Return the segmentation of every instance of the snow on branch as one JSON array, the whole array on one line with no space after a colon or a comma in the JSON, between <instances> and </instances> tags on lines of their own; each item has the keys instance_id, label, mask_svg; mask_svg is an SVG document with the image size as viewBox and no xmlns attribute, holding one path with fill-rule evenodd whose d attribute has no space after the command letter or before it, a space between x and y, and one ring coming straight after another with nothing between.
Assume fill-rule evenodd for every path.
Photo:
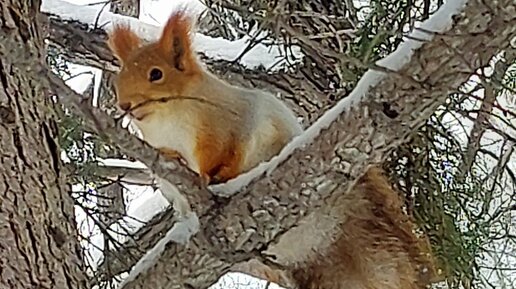
<instances>
[{"instance_id":1,"label":"snow on branch","mask_svg":"<svg viewBox=\"0 0 516 289\"><path fill-rule=\"evenodd\" d=\"M452 23L452 17L461 12L468 0L447 1L435 14L423 22L420 28L416 28L394 52L375 63L380 67L386 69L382 71L377 68L369 69L363 76L349 95L340 101L323 115L302 134L293 139L280 153L268 162L264 162L253 169L226 183L209 187L212 192L222 195L231 195L237 192L265 173L269 175L273 172L275 168L289 157L295 150L313 142L317 136L341 115L362 100L362 99L371 88L376 86L387 74L386 70L391 71L394 73L400 69L411 60L413 53L416 49L420 48L423 43L432 39L434 34L440 33L449 30Z\"/></svg>"},{"instance_id":2,"label":"snow on branch","mask_svg":"<svg viewBox=\"0 0 516 289\"><path fill-rule=\"evenodd\" d=\"M124 16L100 9L94 6L77 5L63 0L46 0L42 2L41 10L42 12L57 16L64 20L73 20L93 26L100 27L109 32L116 25L128 25L138 35L143 39L147 41L151 41L156 40L161 32L161 28L157 26L146 23L133 17ZM261 44L257 44L241 58L240 63L244 66L251 69L262 66L272 71L281 69L284 62L277 61L287 55L290 63L302 60L302 56L298 47L292 47L287 52L282 46L276 45L268 46ZM195 33L193 47L198 51L213 59L231 61L238 58L251 38L247 36L234 41L227 40L220 37L216 38L204 35L200 33Z\"/></svg>"}]
</instances>

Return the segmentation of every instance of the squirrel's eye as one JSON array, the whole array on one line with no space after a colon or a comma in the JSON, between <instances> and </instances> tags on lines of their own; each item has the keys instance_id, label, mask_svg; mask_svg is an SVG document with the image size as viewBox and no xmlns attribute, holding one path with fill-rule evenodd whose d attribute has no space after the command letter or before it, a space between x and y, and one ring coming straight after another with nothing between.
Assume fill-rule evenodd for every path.
<instances>
[{"instance_id":1,"label":"squirrel's eye","mask_svg":"<svg viewBox=\"0 0 516 289\"><path fill-rule=\"evenodd\" d=\"M154 68L150 71L149 78L149 80L152 82L158 81L158 80L162 79L163 75L162 71L160 69Z\"/></svg>"}]
</instances>

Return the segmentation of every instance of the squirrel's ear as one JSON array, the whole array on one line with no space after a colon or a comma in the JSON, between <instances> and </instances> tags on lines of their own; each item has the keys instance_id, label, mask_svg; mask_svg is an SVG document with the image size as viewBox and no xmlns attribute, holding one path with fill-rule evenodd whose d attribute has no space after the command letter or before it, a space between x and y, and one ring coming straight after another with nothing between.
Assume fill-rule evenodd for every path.
<instances>
[{"instance_id":1,"label":"squirrel's ear","mask_svg":"<svg viewBox=\"0 0 516 289\"><path fill-rule=\"evenodd\" d=\"M165 55L169 55L171 63L173 64L175 68L181 71L190 71L195 70L197 66L195 60L190 37L190 32L192 25L191 19L186 15L185 11L178 11L171 15L164 28L161 37L159 41L159 45Z\"/></svg>"},{"instance_id":2,"label":"squirrel's ear","mask_svg":"<svg viewBox=\"0 0 516 289\"><path fill-rule=\"evenodd\" d=\"M133 32L132 32L128 26L116 26L113 31L109 36L108 45L114 54L122 63L126 62L130 54L140 46L141 41L139 37Z\"/></svg>"}]
</instances>

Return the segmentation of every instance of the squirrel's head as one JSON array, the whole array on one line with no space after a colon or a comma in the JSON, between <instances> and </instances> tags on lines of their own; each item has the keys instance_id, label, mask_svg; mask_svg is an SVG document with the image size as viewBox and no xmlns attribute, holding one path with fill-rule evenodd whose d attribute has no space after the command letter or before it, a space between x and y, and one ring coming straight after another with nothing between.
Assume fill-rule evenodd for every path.
<instances>
[{"instance_id":1,"label":"squirrel's head","mask_svg":"<svg viewBox=\"0 0 516 289\"><path fill-rule=\"evenodd\" d=\"M126 26L116 26L109 37L108 45L121 64L121 69L115 81L118 104L120 108L126 111L132 110L136 106L153 100L168 99L176 97L187 97L189 87L193 86L201 74L201 70L191 46L190 32L191 26L191 19L187 17L184 10L171 15L164 28L161 37L155 42L144 45L142 40Z\"/></svg>"}]
</instances>

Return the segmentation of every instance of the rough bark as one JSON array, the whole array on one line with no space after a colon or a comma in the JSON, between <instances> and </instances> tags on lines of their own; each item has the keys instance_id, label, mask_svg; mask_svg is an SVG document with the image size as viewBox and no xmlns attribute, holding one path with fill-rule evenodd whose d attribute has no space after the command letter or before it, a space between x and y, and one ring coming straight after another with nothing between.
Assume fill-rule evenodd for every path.
<instances>
[{"instance_id":1,"label":"rough bark","mask_svg":"<svg viewBox=\"0 0 516 289\"><path fill-rule=\"evenodd\" d=\"M142 288L149 286L156 288L205 288L234 265L254 258L269 264L284 267L303 260L294 260L280 249L274 247L275 243L302 218L313 212L320 214L331 211L333 206L344 196L354 180L364 172L368 164L380 162L390 150L399 145L443 103L449 93L454 91L479 67L486 65L491 57L498 52L508 48L509 42L515 35L515 3L507 0L486 6L480 1L471 0L463 15L456 17L453 29L443 35L437 35L416 52L409 64L396 74L391 74L367 94L364 101L345 113L317 138L314 143L297 152L285 162L269 177L255 182L225 203L213 202L211 209L203 208L200 212L202 229L187 246L170 245L154 267L126 286L126 288ZM299 244L289 244L301 252L309 251L301 239Z\"/></svg>"},{"instance_id":2,"label":"rough bark","mask_svg":"<svg viewBox=\"0 0 516 289\"><path fill-rule=\"evenodd\" d=\"M57 129L55 115L52 111L52 103L45 93L47 91L40 81L41 77L33 68L40 67L45 59L43 41L38 26L40 1L1 1L0 8L0 145L1 153L0 170L0 288L87 288L84 274L73 209L73 202L68 193L70 189L65 183L65 176L61 168L60 151L57 141Z\"/></svg>"},{"instance_id":3,"label":"rough bark","mask_svg":"<svg viewBox=\"0 0 516 289\"><path fill-rule=\"evenodd\" d=\"M125 15L136 17L140 14L140 1L138 0L120 0L116 1L112 1L110 4L110 11L120 14Z\"/></svg>"}]
</instances>

